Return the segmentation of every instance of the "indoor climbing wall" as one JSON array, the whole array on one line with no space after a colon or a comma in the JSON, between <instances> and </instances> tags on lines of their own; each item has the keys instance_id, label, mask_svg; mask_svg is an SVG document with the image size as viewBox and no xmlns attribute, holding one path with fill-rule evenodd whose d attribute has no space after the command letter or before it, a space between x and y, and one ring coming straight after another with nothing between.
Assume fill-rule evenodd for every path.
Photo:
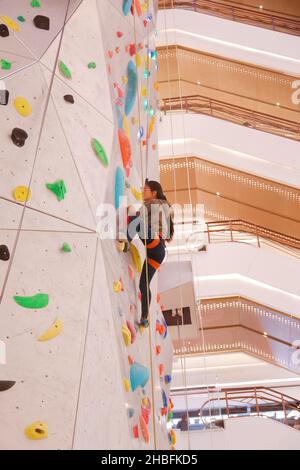
<instances>
[{"instance_id":1,"label":"indoor climbing wall","mask_svg":"<svg viewBox=\"0 0 300 470\"><path fill-rule=\"evenodd\" d=\"M6 346L6 364L0 366L0 449L137 448L168 448L166 425L170 408L168 397L172 358L171 347L158 302L153 301L151 341L148 332L142 334L134 328L134 317L140 307L137 290L139 263L143 261L142 248L138 245L132 254L120 253L115 241L102 241L97 234L97 209L102 202L114 202L118 194L130 194L131 202L138 201L144 176L155 177L158 171L155 120L156 115L155 52L149 45L153 39L154 19L153 5L120 0L1 0L0 5L0 133L0 339ZM154 298L158 300L153 283Z\"/></svg>"},{"instance_id":2,"label":"indoor climbing wall","mask_svg":"<svg viewBox=\"0 0 300 470\"><path fill-rule=\"evenodd\" d=\"M159 175L156 123L158 96L157 69L157 53L154 46L156 13L153 2L129 1L102 2L101 10L102 28L115 122L115 137L106 195L106 202L114 205L117 210L121 233L127 232L120 197L126 196L125 206L135 205L138 209L142 201L142 189L146 178L158 180ZM136 445L143 448L169 448L169 438L167 432L167 423L170 413L168 396L171 379L172 355L171 343L167 333L167 328L161 312L159 295L156 288L157 278L152 283L153 300L150 311L150 331L141 330L136 326L141 316L141 305L138 287L140 274L145 257L145 249L138 237L132 244L129 253L122 253L122 243L118 246L114 240L103 241L107 277L111 286L111 299L116 331L119 336L119 354L127 406L129 431L136 440Z\"/></svg>"}]
</instances>

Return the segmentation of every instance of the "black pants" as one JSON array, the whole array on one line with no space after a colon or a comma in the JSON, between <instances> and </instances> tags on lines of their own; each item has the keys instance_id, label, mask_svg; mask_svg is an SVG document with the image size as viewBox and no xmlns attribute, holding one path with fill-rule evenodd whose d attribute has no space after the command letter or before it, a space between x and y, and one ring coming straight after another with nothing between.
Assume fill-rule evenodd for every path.
<instances>
[{"instance_id":1,"label":"black pants","mask_svg":"<svg viewBox=\"0 0 300 470\"><path fill-rule=\"evenodd\" d=\"M142 239L142 241L147 248L147 256L142 269L139 286L141 294L142 312L142 319L147 319L149 314L149 309L152 295L151 294L150 284L156 272L159 268L165 257L165 245L164 241L160 240L147 240L146 243ZM157 245L152 248L150 247L153 245Z\"/></svg>"}]
</instances>

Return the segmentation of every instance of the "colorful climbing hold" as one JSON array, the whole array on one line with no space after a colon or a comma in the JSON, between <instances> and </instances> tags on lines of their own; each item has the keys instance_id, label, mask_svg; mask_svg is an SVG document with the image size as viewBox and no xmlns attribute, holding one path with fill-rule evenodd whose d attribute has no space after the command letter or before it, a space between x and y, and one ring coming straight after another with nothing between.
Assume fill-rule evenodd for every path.
<instances>
[{"instance_id":1,"label":"colorful climbing hold","mask_svg":"<svg viewBox=\"0 0 300 470\"><path fill-rule=\"evenodd\" d=\"M22 16L21 15L17 17L18 21L23 22L24 22L27 20Z\"/></svg>"},{"instance_id":2,"label":"colorful climbing hold","mask_svg":"<svg viewBox=\"0 0 300 470\"><path fill-rule=\"evenodd\" d=\"M8 61L4 59L1 59L1 69L4 70L10 70L11 68L11 63Z\"/></svg>"},{"instance_id":3,"label":"colorful climbing hold","mask_svg":"<svg viewBox=\"0 0 300 470\"><path fill-rule=\"evenodd\" d=\"M139 252L135 245L131 244L130 249L130 250L135 268L139 274L142 270L142 263L141 258L139 254Z\"/></svg>"},{"instance_id":4,"label":"colorful climbing hold","mask_svg":"<svg viewBox=\"0 0 300 470\"><path fill-rule=\"evenodd\" d=\"M133 267L129 264L128 267L128 273L131 280L134 280L135 278L135 272Z\"/></svg>"},{"instance_id":5,"label":"colorful climbing hold","mask_svg":"<svg viewBox=\"0 0 300 470\"><path fill-rule=\"evenodd\" d=\"M28 138L28 134L22 129L18 128L14 128L12 132L11 138L14 144L18 147L23 147L25 144L26 139Z\"/></svg>"},{"instance_id":6,"label":"colorful climbing hold","mask_svg":"<svg viewBox=\"0 0 300 470\"><path fill-rule=\"evenodd\" d=\"M4 261L8 261L10 259L10 255L8 247L5 245L0 245L0 260Z\"/></svg>"},{"instance_id":7,"label":"colorful climbing hold","mask_svg":"<svg viewBox=\"0 0 300 470\"><path fill-rule=\"evenodd\" d=\"M65 95L64 98L64 100L69 103L74 104L75 101L73 95L67 94L69 95Z\"/></svg>"},{"instance_id":8,"label":"colorful climbing hold","mask_svg":"<svg viewBox=\"0 0 300 470\"><path fill-rule=\"evenodd\" d=\"M16 382L14 381L7 381L3 380L3 382L1 379L0 384L0 392L2 392L6 391L10 389L14 386Z\"/></svg>"},{"instance_id":9,"label":"colorful climbing hold","mask_svg":"<svg viewBox=\"0 0 300 470\"><path fill-rule=\"evenodd\" d=\"M135 362L131 365L130 372L130 379L132 391L134 391L139 387L145 387L149 380L149 369L144 366L136 362Z\"/></svg>"},{"instance_id":10,"label":"colorful climbing hold","mask_svg":"<svg viewBox=\"0 0 300 470\"><path fill-rule=\"evenodd\" d=\"M168 374L164 377L165 384L170 384L172 380L172 376Z\"/></svg>"},{"instance_id":11,"label":"colorful climbing hold","mask_svg":"<svg viewBox=\"0 0 300 470\"><path fill-rule=\"evenodd\" d=\"M114 282L113 285L113 289L115 293L119 293L123 291L124 291L124 289L122 279L119 280Z\"/></svg>"},{"instance_id":12,"label":"colorful climbing hold","mask_svg":"<svg viewBox=\"0 0 300 470\"><path fill-rule=\"evenodd\" d=\"M128 379L127 378L123 378L123 383L125 391L128 392L130 391L130 383Z\"/></svg>"},{"instance_id":13,"label":"colorful climbing hold","mask_svg":"<svg viewBox=\"0 0 300 470\"><path fill-rule=\"evenodd\" d=\"M139 421L141 432L144 442L148 444L150 440L150 436L149 432L148 427L143 416L140 416L140 420Z\"/></svg>"},{"instance_id":14,"label":"colorful climbing hold","mask_svg":"<svg viewBox=\"0 0 300 470\"><path fill-rule=\"evenodd\" d=\"M39 440L46 439L48 436L48 427L46 423L40 422L35 422L25 428L25 434L28 439L33 440Z\"/></svg>"},{"instance_id":15,"label":"colorful climbing hold","mask_svg":"<svg viewBox=\"0 0 300 470\"><path fill-rule=\"evenodd\" d=\"M39 1L40 0L33 0L31 1L31 5L34 9L35 8L41 7L41 5Z\"/></svg>"},{"instance_id":16,"label":"colorful climbing hold","mask_svg":"<svg viewBox=\"0 0 300 470\"><path fill-rule=\"evenodd\" d=\"M49 17L42 15L37 15L33 20L34 25L39 29L49 31L50 29L50 21Z\"/></svg>"},{"instance_id":17,"label":"colorful climbing hold","mask_svg":"<svg viewBox=\"0 0 300 470\"><path fill-rule=\"evenodd\" d=\"M68 253L72 252L72 250L71 246L67 243L63 243L61 250L66 253Z\"/></svg>"},{"instance_id":18,"label":"colorful climbing hold","mask_svg":"<svg viewBox=\"0 0 300 470\"><path fill-rule=\"evenodd\" d=\"M131 9L133 0L123 0L123 13L126 17L128 15Z\"/></svg>"},{"instance_id":19,"label":"colorful climbing hold","mask_svg":"<svg viewBox=\"0 0 300 470\"><path fill-rule=\"evenodd\" d=\"M131 344L133 344L135 342L136 338L136 331L134 327L131 322L127 320L126 323L127 327L130 332L131 336Z\"/></svg>"},{"instance_id":20,"label":"colorful climbing hold","mask_svg":"<svg viewBox=\"0 0 300 470\"><path fill-rule=\"evenodd\" d=\"M33 309L41 309L46 307L49 303L49 295L40 293L30 297L26 296L14 296L14 299L16 303L24 308Z\"/></svg>"},{"instance_id":21,"label":"colorful climbing hold","mask_svg":"<svg viewBox=\"0 0 300 470\"><path fill-rule=\"evenodd\" d=\"M29 201L29 200L31 196L31 192L29 188L25 186L20 186L16 187L13 193L13 196L16 201L21 202Z\"/></svg>"},{"instance_id":22,"label":"colorful climbing hold","mask_svg":"<svg viewBox=\"0 0 300 470\"><path fill-rule=\"evenodd\" d=\"M101 162L105 167L108 167L109 163L108 158L103 146L101 144L96 138L93 138L91 144L94 152Z\"/></svg>"},{"instance_id":23,"label":"colorful climbing hold","mask_svg":"<svg viewBox=\"0 0 300 470\"><path fill-rule=\"evenodd\" d=\"M4 24L0 24L0 37L7 37L9 36L9 32L8 27Z\"/></svg>"},{"instance_id":24,"label":"colorful climbing hold","mask_svg":"<svg viewBox=\"0 0 300 470\"><path fill-rule=\"evenodd\" d=\"M131 146L130 142L125 132L121 129L118 130L118 135L121 153L123 165L124 169L127 169L131 160L132 153Z\"/></svg>"},{"instance_id":25,"label":"colorful climbing hold","mask_svg":"<svg viewBox=\"0 0 300 470\"><path fill-rule=\"evenodd\" d=\"M0 16L0 20L9 28L16 32L19 32L20 30L19 26L9 17L7 16ZM9 33L5 35L8 36L9 34ZM7 33L6 30L5 33ZM4 37L6 36L1 36Z\"/></svg>"},{"instance_id":26,"label":"colorful climbing hold","mask_svg":"<svg viewBox=\"0 0 300 470\"><path fill-rule=\"evenodd\" d=\"M44 332L43 334L38 337L38 341L43 342L45 342L53 339L58 336L61 332L63 328L63 323L60 319L56 319L53 325Z\"/></svg>"},{"instance_id":27,"label":"colorful climbing hold","mask_svg":"<svg viewBox=\"0 0 300 470\"><path fill-rule=\"evenodd\" d=\"M95 62L91 62L88 64L88 68L91 69L95 69L97 66Z\"/></svg>"},{"instance_id":28,"label":"colorful climbing hold","mask_svg":"<svg viewBox=\"0 0 300 470\"><path fill-rule=\"evenodd\" d=\"M57 180L57 181L51 184L49 183L46 184L47 189L48 189L53 192L56 196L58 201L60 201L64 200L67 190L65 184L63 180Z\"/></svg>"},{"instance_id":29,"label":"colorful climbing hold","mask_svg":"<svg viewBox=\"0 0 300 470\"><path fill-rule=\"evenodd\" d=\"M59 61L58 64L59 70L64 77L68 79L72 79L72 75L69 69L65 64L63 61Z\"/></svg>"},{"instance_id":30,"label":"colorful climbing hold","mask_svg":"<svg viewBox=\"0 0 300 470\"><path fill-rule=\"evenodd\" d=\"M125 192L125 177L122 168L118 167L117 167L116 171L115 180L115 209L119 209L121 201L121 198L124 196Z\"/></svg>"},{"instance_id":31,"label":"colorful climbing hold","mask_svg":"<svg viewBox=\"0 0 300 470\"><path fill-rule=\"evenodd\" d=\"M135 188L136 187L131 187L131 191L133 195L137 201L142 201L142 193Z\"/></svg>"},{"instance_id":32,"label":"colorful climbing hold","mask_svg":"<svg viewBox=\"0 0 300 470\"><path fill-rule=\"evenodd\" d=\"M132 110L134 106L136 98L137 90L137 72L136 67L132 60L130 60L128 64L127 70L127 74L128 80L126 97L125 104L125 112L126 116L128 116Z\"/></svg>"},{"instance_id":33,"label":"colorful climbing hold","mask_svg":"<svg viewBox=\"0 0 300 470\"><path fill-rule=\"evenodd\" d=\"M127 347L131 345L131 333L126 324L122 325L122 329L121 330L124 342Z\"/></svg>"},{"instance_id":34,"label":"colorful climbing hold","mask_svg":"<svg viewBox=\"0 0 300 470\"><path fill-rule=\"evenodd\" d=\"M32 108L28 100L22 97L18 97L14 100L14 104L15 108L20 115L24 117L26 117L30 116L32 112Z\"/></svg>"}]
</instances>

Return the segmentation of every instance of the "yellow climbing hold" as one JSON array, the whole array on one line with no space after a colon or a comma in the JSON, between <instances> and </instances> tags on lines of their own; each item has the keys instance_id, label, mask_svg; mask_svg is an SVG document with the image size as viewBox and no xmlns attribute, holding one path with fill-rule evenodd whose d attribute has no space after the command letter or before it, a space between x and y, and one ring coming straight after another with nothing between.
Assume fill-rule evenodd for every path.
<instances>
[{"instance_id":1,"label":"yellow climbing hold","mask_svg":"<svg viewBox=\"0 0 300 470\"><path fill-rule=\"evenodd\" d=\"M133 125L137 124L138 120L137 118L133 117L132 116L131 121Z\"/></svg>"},{"instance_id":2,"label":"yellow climbing hold","mask_svg":"<svg viewBox=\"0 0 300 470\"><path fill-rule=\"evenodd\" d=\"M130 250L135 267L138 273L141 273L142 269L142 264L138 249L131 243L130 248Z\"/></svg>"},{"instance_id":3,"label":"yellow climbing hold","mask_svg":"<svg viewBox=\"0 0 300 470\"><path fill-rule=\"evenodd\" d=\"M130 344L131 346L131 333L128 327L124 324L122 327L122 334L124 341L125 345L128 347Z\"/></svg>"},{"instance_id":4,"label":"yellow climbing hold","mask_svg":"<svg viewBox=\"0 0 300 470\"><path fill-rule=\"evenodd\" d=\"M115 293L121 293L119 292L123 291L123 285L121 280L117 281L116 280L113 284L113 289Z\"/></svg>"},{"instance_id":5,"label":"yellow climbing hold","mask_svg":"<svg viewBox=\"0 0 300 470\"><path fill-rule=\"evenodd\" d=\"M48 425L42 422L35 422L25 428L25 434L27 438L33 440L37 440L46 439L48 436Z\"/></svg>"},{"instance_id":6,"label":"yellow climbing hold","mask_svg":"<svg viewBox=\"0 0 300 470\"><path fill-rule=\"evenodd\" d=\"M128 77L127 76L123 76L122 79L123 84L125 84L125 86L128 82Z\"/></svg>"},{"instance_id":7,"label":"yellow climbing hold","mask_svg":"<svg viewBox=\"0 0 300 470\"><path fill-rule=\"evenodd\" d=\"M158 90L159 88L159 83L157 82L155 82L153 86L154 90Z\"/></svg>"},{"instance_id":8,"label":"yellow climbing hold","mask_svg":"<svg viewBox=\"0 0 300 470\"><path fill-rule=\"evenodd\" d=\"M32 112L32 108L29 102L25 98L21 97L17 97L14 101L14 105L17 111L20 115L24 117L28 117Z\"/></svg>"},{"instance_id":9,"label":"yellow climbing hold","mask_svg":"<svg viewBox=\"0 0 300 470\"><path fill-rule=\"evenodd\" d=\"M48 341L54 338L60 334L63 328L63 324L61 320L57 319L51 327L45 331L42 335L38 337L38 341L43 342Z\"/></svg>"},{"instance_id":10,"label":"yellow climbing hold","mask_svg":"<svg viewBox=\"0 0 300 470\"><path fill-rule=\"evenodd\" d=\"M19 186L15 188L13 195L14 199L19 202L24 202L29 200L31 196L31 193L29 188L25 186Z\"/></svg>"},{"instance_id":11,"label":"yellow climbing hold","mask_svg":"<svg viewBox=\"0 0 300 470\"><path fill-rule=\"evenodd\" d=\"M155 126L156 119L155 118L155 117L151 117L153 118L150 120L148 131L148 139L152 134L154 130Z\"/></svg>"},{"instance_id":12,"label":"yellow climbing hold","mask_svg":"<svg viewBox=\"0 0 300 470\"><path fill-rule=\"evenodd\" d=\"M147 95L147 89L144 85L141 90L141 95L142 97L146 97Z\"/></svg>"},{"instance_id":13,"label":"yellow climbing hold","mask_svg":"<svg viewBox=\"0 0 300 470\"><path fill-rule=\"evenodd\" d=\"M137 68L138 66L139 68L142 64L142 60L140 55L138 54L136 54L135 59Z\"/></svg>"},{"instance_id":14,"label":"yellow climbing hold","mask_svg":"<svg viewBox=\"0 0 300 470\"><path fill-rule=\"evenodd\" d=\"M128 379L126 378L124 378L123 381L124 388L126 392L129 392L130 390L130 383Z\"/></svg>"},{"instance_id":15,"label":"yellow climbing hold","mask_svg":"<svg viewBox=\"0 0 300 470\"><path fill-rule=\"evenodd\" d=\"M124 115L123 122L123 129L128 139L130 140L130 129L128 120L126 116L127 115Z\"/></svg>"},{"instance_id":16,"label":"yellow climbing hold","mask_svg":"<svg viewBox=\"0 0 300 470\"><path fill-rule=\"evenodd\" d=\"M19 26L9 17L7 16L0 16L0 20L8 27L14 31L17 32L21 31L20 30Z\"/></svg>"},{"instance_id":17,"label":"yellow climbing hold","mask_svg":"<svg viewBox=\"0 0 300 470\"><path fill-rule=\"evenodd\" d=\"M133 195L137 201L141 201L142 199L142 193L135 188L136 187L131 187L131 191Z\"/></svg>"}]
</instances>

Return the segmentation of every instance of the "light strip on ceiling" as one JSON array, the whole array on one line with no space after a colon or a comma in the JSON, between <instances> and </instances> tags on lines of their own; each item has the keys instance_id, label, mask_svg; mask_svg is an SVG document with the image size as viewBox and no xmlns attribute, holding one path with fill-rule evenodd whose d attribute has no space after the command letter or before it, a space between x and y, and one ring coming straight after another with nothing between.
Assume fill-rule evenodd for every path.
<instances>
[{"instance_id":1,"label":"light strip on ceiling","mask_svg":"<svg viewBox=\"0 0 300 470\"><path fill-rule=\"evenodd\" d=\"M220 281L229 280L240 281L260 287L270 291L279 293L290 297L296 300L300 301L300 296L278 288L271 285L237 273L231 274L225 274L211 275L195 276L194 279L196 281Z\"/></svg>"},{"instance_id":2,"label":"light strip on ceiling","mask_svg":"<svg viewBox=\"0 0 300 470\"><path fill-rule=\"evenodd\" d=\"M300 60L293 57L290 57L283 55L254 48L219 39L186 31L180 29L174 28L165 29L159 30L159 33L163 34L166 32L178 34L182 34L186 36L190 36L213 43L224 46L228 46L238 50L241 50L250 52L275 58L280 59L298 64L300 64Z\"/></svg>"},{"instance_id":3,"label":"light strip on ceiling","mask_svg":"<svg viewBox=\"0 0 300 470\"><path fill-rule=\"evenodd\" d=\"M299 378L295 377L296 378L288 377L290 378L276 379L269 379L250 381L241 382L237 382L219 383L205 384L205 387L225 388L228 387L240 387L245 385L252 386L262 385L266 384L283 383L295 382L300 383L300 376ZM199 389L200 385L196 385L194 386L190 386L189 385L188 390ZM182 390L182 387L172 387L171 389L171 393L176 391L178 390Z\"/></svg>"},{"instance_id":4,"label":"light strip on ceiling","mask_svg":"<svg viewBox=\"0 0 300 470\"><path fill-rule=\"evenodd\" d=\"M158 143L159 147L167 146L172 144L197 143L208 145L210 147L221 151L230 154L250 160L262 162L271 166L281 168L286 168L295 171L295 169L289 166L276 163L242 152L232 149L219 145L208 142L200 139L190 138L186 139L182 138L171 140L165 139L167 140L160 140ZM168 159L168 157L160 155L160 159ZM190 156L194 156L193 152ZM175 158L181 158L179 156Z\"/></svg>"}]
</instances>

